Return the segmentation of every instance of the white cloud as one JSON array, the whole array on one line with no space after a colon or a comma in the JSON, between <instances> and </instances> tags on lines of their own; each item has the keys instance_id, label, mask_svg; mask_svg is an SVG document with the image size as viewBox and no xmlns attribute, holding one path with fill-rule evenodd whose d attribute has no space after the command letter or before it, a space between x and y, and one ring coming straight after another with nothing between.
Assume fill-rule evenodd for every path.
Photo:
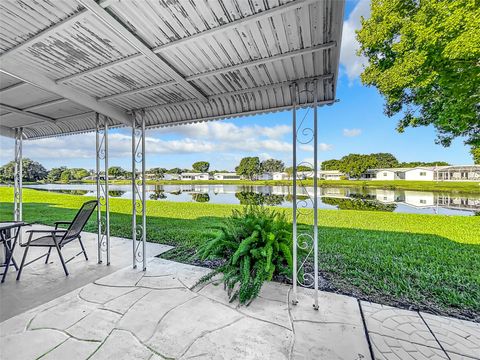
<instances>
[{"instance_id":1,"label":"white cloud","mask_svg":"<svg viewBox=\"0 0 480 360\"><path fill-rule=\"evenodd\" d=\"M266 154L270 157L281 157L281 153L289 154L292 150L291 143L282 139L291 132L291 127L287 125L264 126L254 125L239 126L229 122L210 122L153 130L147 132L146 142L147 154L190 154L201 153L220 154L240 152L245 153L261 153ZM28 141L24 142L24 156L39 161L51 160L66 165L68 159L95 159L95 133L68 136ZM120 129L109 134L109 154L111 158L125 159L131 157L131 132ZM0 146L0 151L2 155L2 161L7 162L12 157L13 141L3 137Z\"/></svg>"},{"instance_id":2,"label":"white cloud","mask_svg":"<svg viewBox=\"0 0 480 360\"><path fill-rule=\"evenodd\" d=\"M350 14L348 18L343 25L340 62L344 67L347 75L350 81L351 82L360 75L363 70L363 68L367 63L367 59L363 57L359 57L356 53L359 47L359 44L356 38L355 30L358 30L361 26L361 17L368 18L370 15L370 0L359 0L357 4Z\"/></svg>"},{"instance_id":3,"label":"white cloud","mask_svg":"<svg viewBox=\"0 0 480 360\"><path fill-rule=\"evenodd\" d=\"M333 149L333 145L324 143L319 143L318 146L318 150L323 152L325 151L329 151ZM303 144L299 146L299 149L306 152L313 152L314 150L314 148L312 144Z\"/></svg>"},{"instance_id":4,"label":"white cloud","mask_svg":"<svg viewBox=\"0 0 480 360\"><path fill-rule=\"evenodd\" d=\"M215 121L213 122L208 122L170 127L154 130L154 133L163 134L174 134L187 137L204 139L209 140L227 141L230 140L237 141L244 139L256 137L275 139L280 139L285 135L291 133L291 126L285 125L277 125L269 127L256 125L242 126L238 126L232 123L226 122Z\"/></svg>"},{"instance_id":5,"label":"white cloud","mask_svg":"<svg viewBox=\"0 0 480 360\"><path fill-rule=\"evenodd\" d=\"M361 135L362 131L361 129L345 129L347 128L343 129L343 135L347 137L355 137Z\"/></svg>"}]
</instances>

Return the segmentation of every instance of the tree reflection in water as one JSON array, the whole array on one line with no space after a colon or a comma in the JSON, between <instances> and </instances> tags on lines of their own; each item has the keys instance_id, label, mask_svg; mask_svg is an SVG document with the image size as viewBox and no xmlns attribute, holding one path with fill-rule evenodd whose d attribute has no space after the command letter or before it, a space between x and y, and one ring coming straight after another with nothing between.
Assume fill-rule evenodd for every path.
<instances>
[{"instance_id":1,"label":"tree reflection in water","mask_svg":"<svg viewBox=\"0 0 480 360\"><path fill-rule=\"evenodd\" d=\"M210 197L208 193L192 193L192 198L195 202L204 203L208 202L210 201Z\"/></svg>"},{"instance_id":2,"label":"tree reflection in water","mask_svg":"<svg viewBox=\"0 0 480 360\"><path fill-rule=\"evenodd\" d=\"M149 197L151 200L155 200L166 199L167 197L164 192L164 190L155 189L149 196Z\"/></svg>"},{"instance_id":3,"label":"tree reflection in water","mask_svg":"<svg viewBox=\"0 0 480 360\"><path fill-rule=\"evenodd\" d=\"M285 195L265 194L252 192L244 191L234 193L236 197L239 200L241 205L261 205L276 206L281 205L285 200Z\"/></svg>"},{"instance_id":4,"label":"tree reflection in water","mask_svg":"<svg viewBox=\"0 0 480 360\"><path fill-rule=\"evenodd\" d=\"M353 199L337 198L331 198L325 197L321 199L323 203L338 207L338 209L345 210L356 210L377 211L392 212L396 209L397 205L395 204L385 204L375 200L366 200L358 198Z\"/></svg>"}]
</instances>

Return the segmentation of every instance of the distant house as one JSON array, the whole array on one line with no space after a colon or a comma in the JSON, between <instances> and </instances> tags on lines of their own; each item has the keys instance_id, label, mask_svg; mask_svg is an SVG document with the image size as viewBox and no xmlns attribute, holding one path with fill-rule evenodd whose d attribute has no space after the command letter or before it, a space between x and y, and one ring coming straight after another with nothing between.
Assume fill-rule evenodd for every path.
<instances>
[{"instance_id":1,"label":"distant house","mask_svg":"<svg viewBox=\"0 0 480 360\"><path fill-rule=\"evenodd\" d=\"M214 180L239 180L241 179L240 175L235 174L237 173L229 172L225 172L221 173L215 173L213 176Z\"/></svg>"},{"instance_id":2,"label":"distant house","mask_svg":"<svg viewBox=\"0 0 480 360\"><path fill-rule=\"evenodd\" d=\"M361 177L364 179L369 179L368 174L370 174L370 179L373 180L404 180L405 178L405 171L410 169L406 168L385 168L381 169L370 169Z\"/></svg>"},{"instance_id":3,"label":"distant house","mask_svg":"<svg viewBox=\"0 0 480 360\"><path fill-rule=\"evenodd\" d=\"M181 173L181 180L189 181L196 180L209 180L209 174L207 173L189 173L185 172L187 173Z\"/></svg>"},{"instance_id":4,"label":"distant house","mask_svg":"<svg viewBox=\"0 0 480 360\"><path fill-rule=\"evenodd\" d=\"M480 165L454 165L452 166L442 166L434 168L434 179L441 181L480 181Z\"/></svg>"},{"instance_id":5,"label":"distant house","mask_svg":"<svg viewBox=\"0 0 480 360\"><path fill-rule=\"evenodd\" d=\"M345 176L345 174L337 170L323 170L318 172L318 178L326 180L341 180L343 176L344 178Z\"/></svg>"},{"instance_id":6,"label":"distant house","mask_svg":"<svg viewBox=\"0 0 480 360\"><path fill-rule=\"evenodd\" d=\"M406 180L417 181L433 181L435 176L435 168L433 167L418 167L406 170L405 169L404 175L404 179Z\"/></svg>"},{"instance_id":7,"label":"distant house","mask_svg":"<svg viewBox=\"0 0 480 360\"><path fill-rule=\"evenodd\" d=\"M273 180L273 174L271 173L263 173L258 176L257 180Z\"/></svg>"},{"instance_id":8,"label":"distant house","mask_svg":"<svg viewBox=\"0 0 480 360\"><path fill-rule=\"evenodd\" d=\"M286 180L290 179L288 173L284 172L276 172L272 174L272 180Z\"/></svg>"},{"instance_id":9,"label":"distant house","mask_svg":"<svg viewBox=\"0 0 480 360\"><path fill-rule=\"evenodd\" d=\"M181 175L179 174L172 174L166 173L163 175L163 179L166 180L179 180L181 179Z\"/></svg>"},{"instance_id":10,"label":"distant house","mask_svg":"<svg viewBox=\"0 0 480 360\"><path fill-rule=\"evenodd\" d=\"M362 175L361 179L366 180L399 180L422 181L480 181L480 165L455 165L453 166L440 166L424 167L422 166L410 168L395 168L373 169L369 169Z\"/></svg>"}]
</instances>

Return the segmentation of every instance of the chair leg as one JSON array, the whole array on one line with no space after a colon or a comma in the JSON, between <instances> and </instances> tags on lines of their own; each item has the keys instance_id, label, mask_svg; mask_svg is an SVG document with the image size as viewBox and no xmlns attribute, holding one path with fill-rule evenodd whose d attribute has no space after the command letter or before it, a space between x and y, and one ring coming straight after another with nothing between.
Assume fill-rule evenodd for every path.
<instances>
[{"instance_id":1,"label":"chair leg","mask_svg":"<svg viewBox=\"0 0 480 360\"><path fill-rule=\"evenodd\" d=\"M70 275L69 274L67 269L66 264L64 260L62 255L61 250L58 244L55 244L60 260L66 276Z\"/></svg>"},{"instance_id":2,"label":"chair leg","mask_svg":"<svg viewBox=\"0 0 480 360\"><path fill-rule=\"evenodd\" d=\"M49 249L46 257L45 264L47 264L49 259L52 248L53 247L49 247Z\"/></svg>"},{"instance_id":3,"label":"chair leg","mask_svg":"<svg viewBox=\"0 0 480 360\"><path fill-rule=\"evenodd\" d=\"M82 241L81 242L81 238L80 236L78 237L80 244L80 245L84 255L86 261L88 261L88 257Z\"/></svg>"},{"instance_id":4,"label":"chair leg","mask_svg":"<svg viewBox=\"0 0 480 360\"><path fill-rule=\"evenodd\" d=\"M18 271L16 279L17 281L20 280L21 274L22 273L25 262L29 248L29 243L25 248L24 254L23 255L20 267Z\"/></svg>"}]
</instances>

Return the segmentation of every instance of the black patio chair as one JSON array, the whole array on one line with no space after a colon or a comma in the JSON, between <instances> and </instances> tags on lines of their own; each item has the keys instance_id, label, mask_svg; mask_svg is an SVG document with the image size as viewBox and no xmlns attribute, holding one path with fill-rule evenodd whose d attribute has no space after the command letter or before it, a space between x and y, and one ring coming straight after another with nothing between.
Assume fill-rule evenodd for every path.
<instances>
[{"instance_id":1,"label":"black patio chair","mask_svg":"<svg viewBox=\"0 0 480 360\"><path fill-rule=\"evenodd\" d=\"M73 259L83 253L87 261L88 257L81 239L80 234L97 205L97 200L92 200L84 203L77 213L73 221L61 221L55 222L55 230L30 230L26 232L30 234L28 241L20 246L25 248L19 271L17 275L17 280L19 280L24 267L46 256L45 264L47 264L49 259L52 248L56 248L66 276L69 275L66 264ZM67 261L64 260L61 250L64 246L78 238L82 251L75 255ZM43 247L48 248L48 252L25 264L28 251L30 247ZM66 225L69 224L68 230L58 229L58 225ZM33 234L49 234L33 239Z\"/></svg>"}]
</instances>

